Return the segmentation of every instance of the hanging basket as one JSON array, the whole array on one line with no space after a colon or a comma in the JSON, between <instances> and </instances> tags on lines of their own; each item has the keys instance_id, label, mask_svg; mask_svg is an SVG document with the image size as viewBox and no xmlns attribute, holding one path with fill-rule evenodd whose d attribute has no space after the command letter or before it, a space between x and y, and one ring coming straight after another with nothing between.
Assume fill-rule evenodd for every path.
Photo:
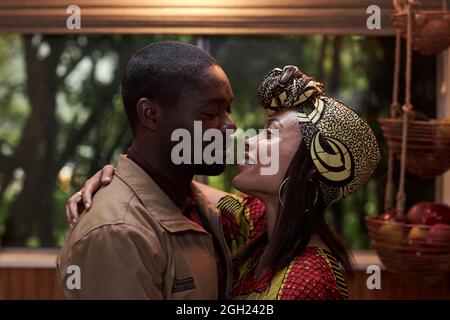
<instances>
[{"instance_id":1,"label":"hanging basket","mask_svg":"<svg viewBox=\"0 0 450 320\"><path fill-rule=\"evenodd\" d=\"M366 217L366 224L373 247L388 271L395 273L408 281L413 281L420 285L429 285L447 276L450 271L450 228L443 231L437 234L435 232L431 238L430 229L434 226L407 224L390 220L384 220L374 217Z\"/></svg>"},{"instance_id":2,"label":"hanging basket","mask_svg":"<svg viewBox=\"0 0 450 320\"><path fill-rule=\"evenodd\" d=\"M442 174L450 168L450 123L446 123L438 120L432 120L428 121L410 121L408 125L406 169L411 173L420 177L430 178ZM380 118L379 121L384 137L397 159L401 159L401 151L403 123L402 119L392 118Z\"/></svg>"},{"instance_id":3,"label":"hanging basket","mask_svg":"<svg viewBox=\"0 0 450 320\"><path fill-rule=\"evenodd\" d=\"M446 11L423 11L417 10L413 16L412 22L413 42L413 49L423 54L438 54L450 46L450 12ZM392 17L394 25L398 29L399 29L403 37L406 37L407 31L407 13L395 13Z\"/></svg>"}]
</instances>

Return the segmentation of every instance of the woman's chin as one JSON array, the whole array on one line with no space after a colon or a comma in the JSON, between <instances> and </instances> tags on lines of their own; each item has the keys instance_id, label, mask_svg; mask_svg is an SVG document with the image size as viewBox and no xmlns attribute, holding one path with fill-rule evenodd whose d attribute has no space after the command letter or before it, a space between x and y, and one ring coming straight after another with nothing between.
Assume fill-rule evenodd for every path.
<instances>
[{"instance_id":1,"label":"woman's chin","mask_svg":"<svg viewBox=\"0 0 450 320\"><path fill-rule=\"evenodd\" d=\"M232 183L233 187L240 191L244 193L246 193L247 187L246 189L246 184L245 177L241 177L243 176L241 174L237 174L232 180Z\"/></svg>"},{"instance_id":2,"label":"woman's chin","mask_svg":"<svg viewBox=\"0 0 450 320\"><path fill-rule=\"evenodd\" d=\"M238 174L232 179L231 183L234 188L239 189L239 174Z\"/></svg>"}]
</instances>

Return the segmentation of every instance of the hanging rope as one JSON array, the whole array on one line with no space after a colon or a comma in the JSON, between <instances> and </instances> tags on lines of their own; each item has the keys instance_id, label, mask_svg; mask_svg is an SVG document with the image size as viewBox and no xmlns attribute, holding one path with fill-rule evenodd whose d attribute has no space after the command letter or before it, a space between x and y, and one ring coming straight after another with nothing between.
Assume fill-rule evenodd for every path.
<instances>
[{"instance_id":1,"label":"hanging rope","mask_svg":"<svg viewBox=\"0 0 450 320\"><path fill-rule=\"evenodd\" d=\"M411 74L412 52L412 6L409 1L407 4L407 28L406 51L406 66L405 79L406 83L405 88L405 103L402 108L403 110L403 127L402 138L401 161L399 188L397 196L397 204L396 209L398 218L403 219L404 215L406 196L404 190L407 152L407 139L409 115L413 107L411 103Z\"/></svg>"},{"instance_id":2,"label":"hanging rope","mask_svg":"<svg viewBox=\"0 0 450 320\"><path fill-rule=\"evenodd\" d=\"M400 106L398 99L399 85L400 66L401 50L401 32L397 28L396 32L395 55L394 68L393 83L393 87L392 100L390 108L390 117L394 118L398 117ZM389 149L388 164L387 181L385 195L385 200L384 207L385 211L392 209L394 205L394 184L393 180L394 164L394 153L390 147Z\"/></svg>"}]
</instances>

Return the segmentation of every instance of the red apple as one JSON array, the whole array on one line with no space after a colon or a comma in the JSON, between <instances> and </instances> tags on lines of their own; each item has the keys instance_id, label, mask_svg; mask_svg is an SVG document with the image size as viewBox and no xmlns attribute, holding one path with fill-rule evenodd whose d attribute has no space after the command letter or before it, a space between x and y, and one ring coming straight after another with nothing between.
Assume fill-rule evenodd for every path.
<instances>
[{"instance_id":1,"label":"red apple","mask_svg":"<svg viewBox=\"0 0 450 320\"><path fill-rule=\"evenodd\" d=\"M412 224L423 224L423 220L426 210L431 206L435 204L432 202L420 202L411 207L407 214L407 221Z\"/></svg>"},{"instance_id":2,"label":"red apple","mask_svg":"<svg viewBox=\"0 0 450 320\"><path fill-rule=\"evenodd\" d=\"M428 238L433 242L448 242L450 246L450 226L446 224L441 223L437 223L431 227L428 233Z\"/></svg>"},{"instance_id":3,"label":"red apple","mask_svg":"<svg viewBox=\"0 0 450 320\"><path fill-rule=\"evenodd\" d=\"M388 221L389 220L396 220L397 216L397 212L394 208L383 213L378 216L377 217L378 220Z\"/></svg>"},{"instance_id":4,"label":"red apple","mask_svg":"<svg viewBox=\"0 0 450 320\"><path fill-rule=\"evenodd\" d=\"M434 225L430 228L427 238L428 247L431 248L436 255L445 255L450 253L450 225L439 223Z\"/></svg>"},{"instance_id":5,"label":"red apple","mask_svg":"<svg viewBox=\"0 0 450 320\"><path fill-rule=\"evenodd\" d=\"M431 205L427 208L424 216L423 223L429 225L434 225L440 223L446 224L450 224L450 207L446 205L442 204L434 204L432 205Z\"/></svg>"}]
</instances>

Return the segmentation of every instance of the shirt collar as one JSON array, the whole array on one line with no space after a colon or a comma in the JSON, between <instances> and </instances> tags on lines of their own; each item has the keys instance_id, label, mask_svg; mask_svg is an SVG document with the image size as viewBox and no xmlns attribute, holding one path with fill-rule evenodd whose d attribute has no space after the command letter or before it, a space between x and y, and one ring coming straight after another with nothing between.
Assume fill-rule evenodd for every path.
<instances>
[{"instance_id":1,"label":"shirt collar","mask_svg":"<svg viewBox=\"0 0 450 320\"><path fill-rule=\"evenodd\" d=\"M159 187L149 175L138 165L124 155L120 155L117 164L115 175L130 187L144 206L148 213L158 221L164 229L170 232L179 232L189 230L193 230L199 232L206 232L203 228L183 215L181 211L163 191ZM202 196L198 195L199 190L195 188L197 193L193 197L199 205L200 211L202 211L198 200L203 201L207 200Z\"/></svg>"}]
</instances>

